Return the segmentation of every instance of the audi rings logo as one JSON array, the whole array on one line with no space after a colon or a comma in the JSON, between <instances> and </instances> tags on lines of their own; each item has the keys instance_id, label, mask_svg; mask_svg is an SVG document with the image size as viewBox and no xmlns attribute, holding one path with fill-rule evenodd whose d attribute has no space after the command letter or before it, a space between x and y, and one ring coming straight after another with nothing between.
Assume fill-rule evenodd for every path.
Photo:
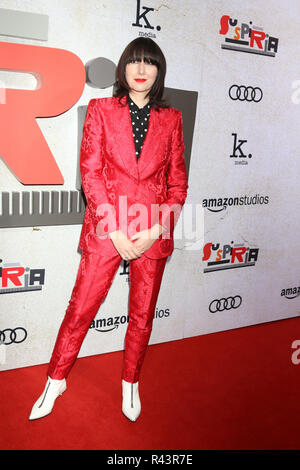
<instances>
[{"instance_id":1,"label":"audi rings logo","mask_svg":"<svg viewBox=\"0 0 300 470\"><path fill-rule=\"evenodd\" d=\"M240 86L239 86L235 84L230 87L229 91L229 95L232 100L246 101L250 102L253 101L257 103L258 102L262 100L263 94L261 88L248 86L248 87L242 85Z\"/></svg>"},{"instance_id":2,"label":"audi rings logo","mask_svg":"<svg viewBox=\"0 0 300 470\"><path fill-rule=\"evenodd\" d=\"M215 299L210 303L209 308L210 313L214 313L218 311L230 310L232 308L237 308L241 305L242 301L242 299L238 294L237 296L225 298L217 299Z\"/></svg>"},{"instance_id":3,"label":"audi rings logo","mask_svg":"<svg viewBox=\"0 0 300 470\"><path fill-rule=\"evenodd\" d=\"M6 329L2 331L0 329L0 344L2 344L9 345L14 343L17 344L24 342L27 337L27 332L24 328L20 327L13 329Z\"/></svg>"}]
</instances>

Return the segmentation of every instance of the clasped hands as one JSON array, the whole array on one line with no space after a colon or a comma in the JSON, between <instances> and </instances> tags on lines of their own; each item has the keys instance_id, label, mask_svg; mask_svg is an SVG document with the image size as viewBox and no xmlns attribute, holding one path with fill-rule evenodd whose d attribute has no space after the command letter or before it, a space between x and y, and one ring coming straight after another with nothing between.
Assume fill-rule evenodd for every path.
<instances>
[{"instance_id":1,"label":"clasped hands","mask_svg":"<svg viewBox=\"0 0 300 470\"><path fill-rule=\"evenodd\" d=\"M143 230L134 234L130 239L120 230L109 233L109 237L110 237L116 249L119 253L122 259L129 260L138 258L147 250L152 246L156 239L158 239L164 228L159 224L155 224L149 229Z\"/></svg>"}]
</instances>

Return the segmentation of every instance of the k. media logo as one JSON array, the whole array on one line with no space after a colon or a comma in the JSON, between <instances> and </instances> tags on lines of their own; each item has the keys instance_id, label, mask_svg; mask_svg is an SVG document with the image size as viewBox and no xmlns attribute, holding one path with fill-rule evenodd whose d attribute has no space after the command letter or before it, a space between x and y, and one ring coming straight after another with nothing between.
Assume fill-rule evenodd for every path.
<instances>
[{"instance_id":1,"label":"k. media logo","mask_svg":"<svg viewBox=\"0 0 300 470\"><path fill-rule=\"evenodd\" d=\"M202 261L207 261L207 266L204 270L204 273L221 270L254 266L258 258L259 249L248 247L243 243L234 243L233 241L229 244L224 244L223 246L219 243L214 244L210 242L204 245L203 250L203 256Z\"/></svg>"},{"instance_id":2,"label":"k. media logo","mask_svg":"<svg viewBox=\"0 0 300 470\"><path fill-rule=\"evenodd\" d=\"M22 266L19 262L2 263L3 259L0 259L0 294L4 294L37 290L41 290L44 284L45 280L45 269L41 269L26 267Z\"/></svg>"},{"instance_id":3,"label":"k. media logo","mask_svg":"<svg viewBox=\"0 0 300 470\"><path fill-rule=\"evenodd\" d=\"M271 57L275 57L278 50L279 39L264 31L263 27L252 24L252 21L239 23L237 19L232 18L227 15L223 15L220 20L220 27L219 34L226 36L224 38L225 43L221 44L221 49L257 54Z\"/></svg>"},{"instance_id":4,"label":"k. media logo","mask_svg":"<svg viewBox=\"0 0 300 470\"><path fill-rule=\"evenodd\" d=\"M155 9L156 8L146 6L141 4L141 0L136 0L136 10L135 14L136 14L135 22L131 25L143 29L139 31L139 36L149 37L156 38L154 30L161 31L161 26L159 25L153 26L150 22L150 18L153 19L152 13L156 10L158 11L160 7ZM165 4L160 6L166 6Z\"/></svg>"},{"instance_id":5,"label":"k. media logo","mask_svg":"<svg viewBox=\"0 0 300 470\"><path fill-rule=\"evenodd\" d=\"M237 137L237 133L232 133L233 138L234 137L232 153L230 156L230 158L238 159L233 161L235 165L247 165L249 160L253 157L252 153L244 153L242 146L243 145L247 144L248 141L245 139L240 139Z\"/></svg>"}]
</instances>

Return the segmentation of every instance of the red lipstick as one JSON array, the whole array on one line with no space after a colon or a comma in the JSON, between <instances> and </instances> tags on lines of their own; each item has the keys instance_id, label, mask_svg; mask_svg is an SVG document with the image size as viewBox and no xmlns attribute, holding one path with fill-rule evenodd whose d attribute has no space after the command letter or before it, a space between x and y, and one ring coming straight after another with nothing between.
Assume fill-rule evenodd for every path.
<instances>
[{"instance_id":1,"label":"red lipstick","mask_svg":"<svg viewBox=\"0 0 300 470\"><path fill-rule=\"evenodd\" d=\"M145 79L135 79L135 81L140 82L144 82L147 80Z\"/></svg>"}]
</instances>

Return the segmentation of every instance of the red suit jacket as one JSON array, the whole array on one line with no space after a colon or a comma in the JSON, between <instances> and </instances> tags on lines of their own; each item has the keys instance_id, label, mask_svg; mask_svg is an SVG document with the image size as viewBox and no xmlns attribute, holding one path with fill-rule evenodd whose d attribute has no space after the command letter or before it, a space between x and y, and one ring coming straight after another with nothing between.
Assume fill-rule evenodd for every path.
<instances>
[{"instance_id":1,"label":"red suit jacket","mask_svg":"<svg viewBox=\"0 0 300 470\"><path fill-rule=\"evenodd\" d=\"M182 123L182 113L174 108L150 108L150 113L147 132L138 162L137 161L131 120L127 97L123 96L120 101L114 97L93 99L89 102L84 126L80 154L81 181L87 202L85 215L79 242L79 249L100 253L108 257L117 252L108 233L120 229L130 238L137 231L149 228L156 223L160 223L166 229L144 254L148 257L155 259L169 256L174 248L173 231L187 196L188 183L184 155L184 146ZM158 211L150 212L153 207L160 207Z\"/></svg>"}]
</instances>

